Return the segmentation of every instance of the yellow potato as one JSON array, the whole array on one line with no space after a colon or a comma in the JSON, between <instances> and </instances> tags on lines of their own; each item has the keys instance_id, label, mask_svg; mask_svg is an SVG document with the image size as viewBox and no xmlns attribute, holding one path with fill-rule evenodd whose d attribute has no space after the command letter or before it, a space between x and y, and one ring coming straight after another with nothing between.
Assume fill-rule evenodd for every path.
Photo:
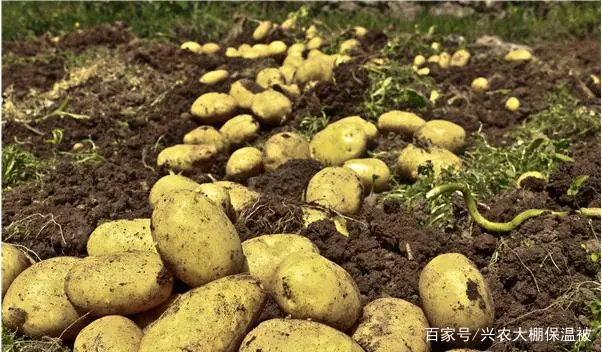
<instances>
[{"instance_id":1,"label":"yellow potato","mask_svg":"<svg viewBox=\"0 0 602 352\"><path fill-rule=\"evenodd\" d=\"M334 62L328 58L324 56L317 56L310 59L304 60L299 66L296 71L295 78L299 84L305 84L311 81L329 81L332 79L333 75Z\"/></svg>"},{"instance_id":2,"label":"yellow potato","mask_svg":"<svg viewBox=\"0 0 602 352\"><path fill-rule=\"evenodd\" d=\"M413 60L413 65L419 67L425 64L426 62L426 58L422 55L417 55Z\"/></svg>"},{"instance_id":3,"label":"yellow potato","mask_svg":"<svg viewBox=\"0 0 602 352\"><path fill-rule=\"evenodd\" d=\"M528 178L534 178L542 180L547 180L545 176L540 172L534 171L529 171L531 172L526 172L520 175L515 182L515 186L518 188L521 188L521 183Z\"/></svg>"},{"instance_id":4,"label":"yellow potato","mask_svg":"<svg viewBox=\"0 0 602 352\"><path fill-rule=\"evenodd\" d=\"M267 89L272 87L278 85L284 84L284 78L278 68L267 68L262 70L257 74L256 79L256 83L263 88Z\"/></svg>"},{"instance_id":5,"label":"yellow potato","mask_svg":"<svg viewBox=\"0 0 602 352\"><path fill-rule=\"evenodd\" d=\"M149 198L149 202L152 209L161 198L166 194L176 190L196 190L201 185L189 178L179 175L171 174L163 177L158 180L153 186L150 191Z\"/></svg>"},{"instance_id":6,"label":"yellow potato","mask_svg":"<svg viewBox=\"0 0 602 352\"><path fill-rule=\"evenodd\" d=\"M213 183L214 184L227 190L230 197L231 203L237 215L241 213L245 208L251 205L256 202L260 198L260 194L256 192L251 190L244 186L234 182L228 181L218 181Z\"/></svg>"},{"instance_id":7,"label":"yellow potato","mask_svg":"<svg viewBox=\"0 0 602 352\"><path fill-rule=\"evenodd\" d=\"M306 228L312 223L319 221L325 220L329 220L333 222L337 231L343 236L348 237L349 235L346 224L346 220L341 216L336 215L334 216L329 216L325 211L318 209L310 207L303 207L303 212L304 228Z\"/></svg>"},{"instance_id":8,"label":"yellow potato","mask_svg":"<svg viewBox=\"0 0 602 352\"><path fill-rule=\"evenodd\" d=\"M104 223L98 226L92 233L88 239L87 244L87 251L88 255L93 256L103 255L135 250L140 251L147 251L153 253L157 253L152 239L150 225L150 219L134 219L132 220L117 220Z\"/></svg>"},{"instance_id":9,"label":"yellow potato","mask_svg":"<svg viewBox=\"0 0 602 352\"><path fill-rule=\"evenodd\" d=\"M226 121L235 114L237 106L237 101L230 95L222 93L205 93L195 100L191 108L191 114L196 117L197 117L200 122L210 124L218 124Z\"/></svg>"},{"instance_id":10,"label":"yellow potato","mask_svg":"<svg viewBox=\"0 0 602 352\"><path fill-rule=\"evenodd\" d=\"M372 123L363 119L359 116L355 115L356 116L349 116L338 120L329 124L329 126L337 126L345 124L354 124L362 127L369 141L376 139L378 134L378 130L376 126Z\"/></svg>"},{"instance_id":11,"label":"yellow potato","mask_svg":"<svg viewBox=\"0 0 602 352\"><path fill-rule=\"evenodd\" d=\"M415 134L415 139L429 141L432 145L441 147L456 153L464 147L466 134L465 130L460 126L454 123L444 120L432 120L425 123Z\"/></svg>"},{"instance_id":12,"label":"yellow potato","mask_svg":"<svg viewBox=\"0 0 602 352\"><path fill-rule=\"evenodd\" d=\"M301 92L297 84L292 84L288 85L284 84L278 86L283 93L288 97L291 99L296 99L301 96Z\"/></svg>"},{"instance_id":13,"label":"yellow potato","mask_svg":"<svg viewBox=\"0 0 602 352\"><path fill-rule=\"evenodd\" d=\"M165 167L172 170L190 171L197 170L203 171L209 169L213 163L218 152L215 146L204 144L200 145L180 144L163 149L157 157L157 165L160 167Z\"/></svg>"},{"instance_id":14,"label":"yellow potato","mask_svg":"<svg viewBox=\"0 0 602 352\"><path fill-rule=\"evenodd\" d=\"M360 42L356 39L350 39L343 41L340 45L339 52L340 54L344 54L349 52L353 50L355 48L359 46L360 46Z\"/></svg>"},{"instance_id":15,"label":"yellow potato","mask_svg":"<svg viewBox=\"0 0 602 352\"><path fill-rule=\"evenodd\" d=\"M432 42L431 45L431 49L432 49L438 52L440 51L441 47L440 43L436 42Z\"/></svg>"},{"instance_id":16,"label":"yellow potato","mask_svg":"<svg viewBox=\"0 0 602 352\"><path fill-rule=\"evenodd\" d=\"M426 67L418 69L417 68L416 73L420 76L425 76L430 74L430 68Z\"/></svg>"},{"instance_id":17,"label":"yellow potato","mask_svg":"<svg viewBox=\"0 0 602 352\"><path fill-rule=\"evenodd\" d=\"M436 101L439 99L440 95L438 91L434 90L432 90L429 97L429 100L432 104L436 104Z\"/></svg>"},{"instance_id":18,"label":"yellow potato","mask_svg":"<svg viewBox=\"0 0 602 352\"><path fill-rule=\"evenodd\" d=\"M238 48L239 53L244 54L244 53L252 48L250 44L244 43L243 42Z\"/></svg>"},{"instance_id":19,"label":"yellow potato","mask_svg":"<svg viewBox=\"0 0 602 352\"><path fill-rule=\"evenodd\" d=\"M182 294L175 293L170 296L165 302L149 310L131 316L131 318L141 330L143 328L143 332L165 312L173 302L175 302Z\"/></svg>"},{"instance_id":20,"label":"yellow potato","mask_svg":"<svg viewBox=\"0 0 602 352\"><path fill-rule=\"evenodd\" d=\"M290 132L283 132L272 135L265 143L263 149L263 164L266 170L274 170L283 164L290 160L297 159L310 159L310 149L308 141L303 136Z\"/></svg>"},{"instance_id":21,"label":"yellow potato","mask_svg":"<svg viewBox=\"0 0 602 352\"><path fill-rule=\"evenodd\" d=\"M199 82L208 85L213 85L221 82L225 80L229 77L229 74L227 70L219 69L221 70L218 70L210 71L206 73L200 78Z\"/></svg>"},{"instance_id":22,"label":"yellow potato","mask_svg":"<svg viewBox=\"0 0 602 352\"><path fill-rule=\"evenodd\" d=\"M391 175L389 168L383 161L375 158L365 158L363 159L352 159L345 162L342 166L353 170L360 178L365 192L380 192L388 188L388 183L390 179Z\"/></svg>"},{"instance_id":23,"label":"yellow potato","mask_svg":"<svg viewBox=\"0 0 602 352\"><path fill-rule=\"evenodd\" d=\"M306 45L303 43L294 43L288 48L287 53L290 57L291 55L298 56L302 56L303 53L306 49Z\"/></svg>"},{"instance_id":24,"label":"yellow potato","mask_svg":"<svg viewBox=\"0 0 602 352\"><path fill-rule=\"evenodd\" d=\"M281 55L283 55L287 50L287 46L284 42L280 41L273 41L269 45L268 44L269 50L272 56Z\"/></svg>"},{"instance_id":25,"label":"yellow potato","mask_svg":"<svg viewBox=\"0 0 602 352\"><path fill-rule=\"evenodd\" d=\"M283 94L274 90L270 89L255 95L251 108L253 112L258 118L262 122L269 125L282 125L286 120L292 111L292 104L289 98Z\"/></svg>"},{"instance_id":26,"label":"yellow potato","mask_svg":"<svg viewBox=\"0 0 602 352\"><path fill-rule=\"evenodd\" d=\"M289 18L282 22L280 27L285 31L288 31L295 28L296 24L296 20L293 18Z\"/></svg>"},{"instance_id":27,"label":"yellow potato","mask_svg":"<svg viewBox=\"0 0 602 352\"><path fill-rule=\"evenodd\" d=\"M225 138L228 143L235 146L239 146L256 138L260 125L250 114L243 114L232 118L225 123L219 130L220 134Z\"/></svg>"},{"instance_id":28,"label":"yellow potato","mask_svg":"<svg viewBox=\"0 0 602 352\"><path fill-rule=\"evenodd\" d=\"M181 44L180 48L184 50L188 50L194 53L195 53L199 54L203 52L202 47L199 43L192 41L188 41Z\"/></svg>"},{"instance_id":29,"label":"yellow potato","mask_svg":"<svg viewBox=\"0 0 602 352\"><path fill-rule=\"evenodd\" d=\"M515 62L526 61L530 60L532 57L532 53L525 49L517 49L511 51L506 54L505 59L507 61L511 61Z\"/></svg>"},{"instance_id":30,"label":"yellow potato","mask_svg":"<svg viewBox=\"0 0 602 352\"><path fill-rule=\"evenodd\" d=\"M252 46L252 51L254 51L258 57L262 58L263 57L267 57L271 55L271 52L269 46L265 44L256 44Z\"/></svg>"},{"instance_id":31,"label":"yellow potato","mask_svg":"<svg viewBox=\"0 0 602 352\"><path fill-rule=\"evenodd\" d=\"M228 148L228 142L220 132L211 126L200 126L184 135L183 140L183 144L204 144L213 145L218 153Z\"/></svg>"},{"instance_id":32,"label":"yellow potato","mask_svg":"<svg viewBox=\"0 0 602 352\"><path fill-rule=\"evenodd\" d=\"M431 55L433 56L429 56L427 60L428 63L433 63L438 64L440 59L440 56L438 55Z\"/></svg>"},{"instance_id":33,"label":"yellow potato","mask_svg":"<svg viewBox=\"0 0 602 352\"><path fill-rule=\"evenodd\" d=\"M282 66L291 66L295 68L299 67L302 63L303 63L304 59L300 54L293 53L295 54L289 54L284 60L282 64Z\"/></svg>"},{"instance_id":34,"label":"yellow potato","mask_svg":"<svg viewBox=\"0 0 602 352\"><path fill-rule=\"evenodd\" d=\"M257 41L261 40L265 38L272 27L272 22L270 21L263 21L259 23L252 35L253 39Z\"/></svg>"},{"instance_id":35,"label":"yellow potato","mask_svg":"<svg viewBox=\"0 0 602 352\"><path fill-rule=\"evenodd\" d=\"M229 92L230 96L234 99L239 108L250 109L253 103L256 94L261 92L263 89L253 81L245 79L234 82L232 85Z\"/></svg>"},{"instance_id":36,"label":"yellow potato","mask_svg":"<svg viewBox=\"0 0 602 352\"><path fill-rule=\"evenodd\" d=\"M311 157L316 160L325 165L332 166L340 165L348 160L363 156L367 147L368 137L362 127L356 124L343 124L335 125L331 124L323 130L314 135L310 143L310 149Z\"/></svg>"},{"instance_id":37,"label":"yellow potato","mask_svg":"<svg viewBox=\"0 0 602 352\"><path fill-rule=\"evenodd\" d=\"M455 171L459 170L462 166L462 161L453 153L446 149L438 147L432 147L428 150L419 148L412 144L410 144L400 152L397 163L397 170L400 175L414 181L418 179L420 175L419 172L421 166L426 166L430 163L433 168L434 176L437 177L445 170L451 168Z\"/></svg>"},{"instance_id":38,"label":"yellow potato","mask_svg":"<svg viewBox=\"0 0 602 352\"><path fill-rule=\"evenodd\" d=\"M289 65L283 65L283 66L279 68L281 74L283 78L285 83L289 84L293 82L294 82L297 68L295 66Z\"/></svg>"},{"instance_id":39,"label":"yellow potato","mask_svg":"<svg viewBox=\"0 0 602 352\"><path fill-rule=\"evenodd\" d=\"M210 42L205 44L202 47L202 52L205 54L210 55L218 53L221 48L220 47L217 43Z\"/></svg>"},{"instance_id":40,"label":"yellow potato","mask_svg":"<svg viewBox=\"0 0 602 352\"><path fill-rule=\"evenodd\" d=\"M446 69L450 66L450 62L451 58L448 52L441 52L443 53L439 54L439 65L441 69Z\"/></svg>"},{"instance_id":41,"label":"yellow potato","mask_svg":"<svg viewBox=\"0 0 602 352\"><path fill-rule=\"evenodd\" d=\"M231 58L240 57L241 55L241 54L237 49L232 47L228 47L225 52L225 56Z\"/></svg>"},{"instance_id":42,"label":"yellow potato","mask_svg":"<svg viewBox=\"0 0 602 352\"><path fill-rule=\"evenodd\" d=\"M510 111L514 112L518 110L520 106L520 101L515 97L511 97L506 101L505 105L506 109Z\"/></svg>"},{"instance_id":43,"label":"yellow potato","mask_svg":"<svg viewBox=\"0 0 602 352\"><path fill-rule=\"evenodd\" d=\"M132 321L126 317L115 315L110 315L96 320L81 330L76 339L74 345L74 352L91 352L108 351L131 352L137 352L143 334L139 327Z\"/></svg>"},{"instance_id":44,"label":"yellow potato","mask_svg":"<svg viewBox=\"0 0 602 352\"><path fill-rule=\"evenodd\" d=\"M262 151L253 147L243 147L232 153L226 165L226 175L230 177L242 180L248 179L248 178L259 175L263 170L262 155Z\"/></svg>"},{"instance_id":45,"label":"yellow potato","mask_svg":"<svg viewBox=\"0 0 602 352\"><path fill-rule=\"evenodd\" d=\"M317 37L314 37L307 42L307 49L310 50L314 49L318 49L323 45L324 41L321 37L315 36Z\"/></svg>"},{"instance_id":46,"label":"yellow potato","mask_svg":"<svg viewBox=\"0 0 602 352\"><path fill-rule=\"evenodd\" d=\"M490 89L489 88L489 82L486 78L482 77L478 77L472 81L471 86L472 91L476 93L481 93L485 92Z\"/></svg>"},{"instance_id":47,"label":"yellow potato","mask_svg":"<svg viewBox=\"0 0 602 352\"><path fill-rule=\"evenodd\" d=\"M213 183L204 183L199 185L196 191L207 197L208 201L209 200L222 209L231 221L236 221L236 214L233 207L231 203L230 196L227 190Z\"/></svg>"},{"instance_id":48,"label":"yellow potato","mask_svg":"<svg viewBox=\"0 0 602 352\"><path fill-rule=\"evenodd\" d=\"M449 64L450 66L461 67L465 66L468 62L471 56L469 52L467 50L461 49L457 51L451 56Z\"/></svg>"},{"instance_id":49,"label":"yellow potato","mask_svg":"<svg viewBox=\"0 0 602 352\"><path fill-rule=\"evenodd\" d=\"M7 243L2 242L2 296L4 296L9 287L16 277L28 267L29 267L31 263L27 256L20 250L17 247Z\"/></svg>"},{"instance_id":50,"label":"yellow potato","mask_svg":"<svg viewBox=\"0 0 602 352\"><path fill-rule=\"evenodd\" d=\"M426 123L426 121L414 113L396 110L392 110L381 115L378 120L378 129L380 130L408 135L412 135Z\"/></svg>"},{"instance_id":51,"label":"yellow potato","mask_svg":"<svg viewBox=\"0 0 602 352\"><path fill-rule=\"evenodd\" d=\"M353 35L359 38L364 38L368 31L365 27L358 26L354 26L356 27L353 27Z\"/></svg>"},{"instance_id":52,"label":"yellow potato","mask_svg":"<svg viewBox=\"0 0 602 352\"><path fill-rule=\"evenodd\" d=\"M305 33L306 39L310 39L314 37L318 34L318 31L316 26L312 24L306 29Z\"/></svg>"},{"instance_id":53,"label":"yellow potato","mask_svg":"<svg viewBox=\"0 0 602 352\"><path fill-rule=\"evenodd\" d=\"M309 182L306 192L306 202L310 203L314 202L320 205L346 215L354 214L361 208L363 188L359 176L353 171L347 168L339 167L327 167L314 175Z\"/></svg>"}]
</instances>

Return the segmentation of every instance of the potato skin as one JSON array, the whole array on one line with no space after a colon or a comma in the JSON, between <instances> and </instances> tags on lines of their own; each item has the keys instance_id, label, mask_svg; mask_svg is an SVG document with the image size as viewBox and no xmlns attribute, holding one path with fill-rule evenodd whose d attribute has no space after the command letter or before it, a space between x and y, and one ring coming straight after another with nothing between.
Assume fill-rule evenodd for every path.
<instances>
[{"instance_id":1,"label":"potato skin","mask_svg":"<svg viewBox=\"0 0 602 352\"><path fill-rule=\"evenodd\" d=\"M258 351L267 352L307 352L311 351L330 352L363 352L364 350L348 336L341 332L327 325L312 321L307 320L287 319L272 319L263 322L246 335L240 346L239 352L254 352Z\"/></svg>"},{"instance_id":2,"label":"potato skin","mask_svg":"<svg viewBox=\"0 0 602 352\"><path fill-rule=\"evenodd\" d=\"M28 267L31 265L30 261L26 255L16 247L8 243L2 242L2 297L4 296L9 287L16 277Z\"/></svg>"},{"instance_id":3,"label":"potato skin","mask_svg":"<svg viewBox=\"0 0 602 352\"><path fill-rule=\"evenodd\" d=\"M173 278L171 274L166 268L157 254L143 251L130 251L98 256L87 257L75 264L70 270L65 281L65 291L69 299L75 307L82 311L89 312L93 315L110 315L114 314L127 315L139 313L159 305L168 299L173 289Z\"/></svg>"},{"instance_id":4,"label":"potato skin","mask_svg":"<svg viewBox=\"0 0 602 352\"><path fill-rule=\"evenodd\" d=\"M454 123L444 120L432 120L425 123L415 134L415 138L429 141L432 145L441 147L453 152L459 151L465 144L465 140L466 134L464 129L460 126Z\"/></svg>"},{"instance_id":5,"label":"potato skin","mask_svg":"<svg viewBox=\"0 0 602 352\"><path fill-rule=\"evenodd\" d=\"M238 273L243 269L244 258L239 237L234 227L222 209L207 199L204 195L190 191L176 191L164 196L154 208L151 220L152 228L152 235L159 253L166 264L174 275L191 287L195 287L225 276Z\"/></svg>"},{"instance_id":6,"label":"potato skin","mask_svg":"<svg viewBox=\"0 0 602 352\"><path fill-rule=\"evenodd\" d=\"M360 209L362 201L363 187L359 176L353 171L347 168L339 167L327 167L315 174L310 180L306 192L306 202L310 203L314 202L320 205L334 210L346 215L355 213Z\"/></svg>"},{"instance_id":7,"label":"potato skin","mask_svg":"<svg viewBox=\"0 0 602 352\"><path fill-rule=\"evenodd\" d=\"M256 83L263 88L267 89L272 87L276 85L280 85L284 84L284 78L278 68L267 68L262 70L257 74L256 79Z\"/></svg>"},{"instance_id":8,"label":"potato skin","mask_svg":"<svg viewBox=\"0 0 602 352\"><path fill-rule=\"evenodd\" d=\"M332 79L333 75L334 62L326 57L322 56L315 56L300 63L296 70L295 79L300 85L305 84L311 81L329 81Z\"/></svg>"},{"instance_id":9,"label":"potato skin","mask_svg":"<svg viewBox=\"0 0 602 352\"><path fill-rule=\"evenodd\" d=\"M218 181L212 183L225 189L228 193L230 197L231 203L234 210L237 215L241 213L245 208L249 206L258 200L261 194L251 190L244 186L235 182L227 181Z\"/></svg>"},{"instance_id":10,"label":"potato skin","mask_svg":"<svg viewBox=\"0 0 602 352\"><path fill-rule=\"evenodd\" d=\"M337 126L345 124L351 124L359 126L363 129L366 135L368 140L371 141L375 139L378 135L378 130L377 126L370 122L365 120L359 116L355 115L354 116L350 116L343 118L331 123L329 126Z\"/></svg>"},{"instance_id":11,"label":"potato skin","mask_svg":"<svg viewBox=\"0 0 602 352\"><path fill-rule=\"evenodd\" d=\"M200 126L184 135L183 140L183 144L206 144L213 145L217 152L224 151L228 146L227 140L221 134L218 130L211 126Z\"/></svg>"},{"instance_id":12,"label":"potato skin","mask_svg":"<svg viewBox=\"0 0 602 352\"><path fill-rule=\"evenodd\" d=\"M389 168L383 161L375 158L366 158L362 159L352 159L345 162L342 166L353 170L359 176L362 182L365 192L373 191L378 192L385 190L388 186L391 175Z\"/></svg>"},{"instance_id":13,"label":"potato skin","mask_svg":"<svg viewBox=\"0 0 602 352\"><path fill-rule=\"evenodd\" d=\"M150 191L149 198L149 202L152 209L161 198L166 194L171 192L175 190L197 190L200 184L191 179L181 175L171 174L163 177L156 181Z\"/></svg>"},{"instance_id":14,"label":"potato skin","mask_svg":"<svg viewBox=\"0 0 602 352\"><path fill-rule=\"evenodd\" d=\"M236 214L233 207L231 203L230 196L227 190L213 183L203 183L205 184L200 184L196 191L204 195L211 201L215 204L222 208L225 213L231 221L236 221Z\"/></svg>"},{"instance_id":15,"label":"potato skin","mask_svg":"<svg viewBox=\"0 0 602 352\"><path fill-rule=\"evenodd\" d=\"M100 225L93 231L88 240L87 245L87 249L88 255L93 256L102 255L135 250L142 251L147 251L153 253L157 253L151 234L150 225L150 219L134 219L132 220L119 220L107 222Z\"/></svg>"},{"instance_id":16,"label":"potato skin","mask_svg":"<svg viewBox=\"0 0 602 352\"><path fill-rule=\"evenodd\" d=\"M294 159L310 159L310 149L308 141L303 136L290 132L283 132L272 135L264 144L263 151L263 164L266 170L274 170L288 161Z\"/></svg>"},{"instance_id":17,"label":"potato skin","mask_svg":"<svg viewBox=\"0 0 602 352\"><path fill-rule=\"evenodd\" d=\"M236 351L241 341L250 327L254 324L261 313L266 300L266 296L257 280L246 274L241 274L222 278L184 293L163 313L161 317L147 328L138 352L191 351L204 351L227 352Z\"/></svg>"},{"instance_id":18,"label":"potato skin","mask_svg":"<svg viewBox=\"0 0 602 352\"><path fill-rule=\"evenodd\" d=\"M433 168L434 176L437 177L445 170L450 167L454 170L459 170L462 166L462 160L454 154L446 149L438 147L432 147L428 150L419 148L412 144L410 144L399 153L397 164L397 172L403 176L411 180L416 180L420 177L419 170L420 166L425 165L429 162L432 164Z\"/></svg>"},{"instance_id":19,"label":"potato skin","mask_svg":"<svg viewBox=\"0 0 602 352\"><path fill-rule=\"evenodd\" d=\"M43 336L58 337L68 327L80 318L80 314L76 310L65 294L65 279L72 266L82 260L74 257L56 257L39 262L24 270L12 283L3 299L2 306L2 324L11 329L19 331L31 337L39 337ZM62 336L68 339L73 337L80 330L74 327L72 331Z\"/></svg>"},{"instance_id":20,"label":"potato skin","mask_svg":"<svg viewBox=\"0 0 602 352\"><path fill-rule=\"evenodd\" d=\"M368 352L430 352L430 344L427 340L426 332L429 327L428 320L420 308L404 300L396 298L382 298L371 302L364 307L361 320L352 337L357 342Z\"/></svg>"},{"instance_id":21,"label":"potato skin","mask_svg":"<svg viewBox=\"0 0 602 352\"><path fill-rule=\"evenodd\" d=\"M413 113L396 110L392 110L381 115L378 120L378 126L379 130L393 132L408 135L412 135L424 125L426 121L417 115Z\"/></svg>"},{"instance_id":22,"label":"potato skin","mask_svg":"<svg viewBox=\"0 0 602 352\"><path fill-rule=\"evenodd\" d=\"M102 351L137 352L143 334L140 328L132 321L126 317L115 315L110 315L96 320L81 330L76 339L74 345L74 352L93 352Z\"/></svg>"},{"instance_id":23,"label":"potato skin","mask_svg":"<svg viewBox=\"0 0 602 352\"><path fill-rule=\"evenodd\" d=\"M342 124L338 125L331 125L314 135L310 143L310 152L312 158L327 166L337 166L343 164L345 161L361 157L365 153L367 145L368 138L363 128L355 124Z\"/></svg>"},{"instance_id":24,"label":"potato skin","mask_svg":"<svg viewBox=\"0 0 602 352\"><path fill-rule=\"evenodd\" d=\"M238 107L245 109L251 109L256 93L257 94L264 90L258 85L253 81L247 79L243 79L233 83L230 88L229 94L235 101Z\"/></svg>"},{"instance_id":25,"label":"potato skin","mask_svg":"<svg viewBox=\"0 0 602 352\"><path fill-rule=\"evenodd\" d=\"M232 118L222 125L219 131L231 145L238 146L252 140L257 137L257 133L261 124L250 115L244 114Z\"/></svg>"},{"instance_id":26,"label":"potato skin","mask_svg":"<svg viewBox=\"0 0 602 352\"><path fill-rule=\"evenodd\" d=\"M292 104L288 97L281 93L271 89L255 95L251 108L253 112L261 122L270 125L282 125L286 120L292 111Z\"/></svg>"},{"instance_id":27,"label":"potato skin","mask_svg":"<svg viewBox=\"0 0 602 352\"><path fill-rule=\"evenodd\" d=\"M232 153L226 165L226 175L234 179L245 180L251 177L261 174L263 170L262 151L254 147L243 147Z\"/></svg>"},{"instance_id":28,"label":"potato skin","mask_svg":"<svg viewBox=\"0 0 602 352\"><path fill-rule=\"evenodd\" d=\"M191 114L199 119L201 122L209 124L218 124L226 121L235 114L237 106L236 100L228 94L211 92L213 93L207 93L202 95L194 101L191 110Z\"/></svg>"},{"instance_id":29,"label":"potato skin","mask_svg":"<svg viewBox=\"0 0 602 352\"><path fill-rule=\"evenodd\" d=\"M218 152L215 146L206 144L199 145L183 144L178 144L166 148L161 151L157 157L157 165L161 167L165 167L169 169L181 171L208 170L211 166Z\"/></svg>"},{"instance_id":30,"label":"potato skin","mask_svg":"<svg viewBox=\"0 0 602 352\"><path fill-rule=\"evenodd\" d=\"M280 307L294 318L307 318L325 323L339 330L344 331L352 327L361 315L361 302L359 289L350 275L341 267L316 253L308 252L293 252L281 261L274 274L273 281L273 296Z\"/></svg>"},{"instance_id":31,"label":"potato skin","mask_svg":"<svg viewBox=\"0 0 602 352\"><path fill-rule=\"evenodd\" d=\"M152 324L155 321L168 309L171 304L182 295L178 293L176 293L171 295L168 299L160 305L153 308L149 310L131 316L131 318L136 324L144 332L148 326Z\"/></svg>"}]
</instances>

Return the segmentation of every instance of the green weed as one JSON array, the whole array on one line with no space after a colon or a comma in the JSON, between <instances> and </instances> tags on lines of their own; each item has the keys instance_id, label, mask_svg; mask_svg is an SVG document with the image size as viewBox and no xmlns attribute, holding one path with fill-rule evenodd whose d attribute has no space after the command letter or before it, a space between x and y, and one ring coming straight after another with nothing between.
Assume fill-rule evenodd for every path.
<instances>
[{"instance_id":1,"label":"green weed","mask_svg":"<svg viewBox=\"0 0 602 352\"><path fill-rule=\"evenodd\" d=\"M297 131L301 134L309 138L313 137L316 133L325 128L329 124L329 119L323 111L321 116L304 117L299 124Z\"/></svg>"},{"instance_id":2,"label":"green weed","mask_svg":"<svg viewBox=\"0 0 602 352\"><path fill-rule=\"evenodd\" d=\"M17 144L11 144L2 148L2 190L10 189L41 175L42 171L46 165L34 155L32 153L25 151Z\"/></svg>"}]
</instances>

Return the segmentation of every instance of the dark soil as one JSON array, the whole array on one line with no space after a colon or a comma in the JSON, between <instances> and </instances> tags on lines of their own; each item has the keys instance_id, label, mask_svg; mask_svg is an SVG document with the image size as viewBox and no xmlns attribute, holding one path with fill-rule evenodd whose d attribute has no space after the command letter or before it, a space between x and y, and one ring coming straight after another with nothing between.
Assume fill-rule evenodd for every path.
<instances>
[{"instance_id":1,"label":"dark soil","mask_svg":"<svg viewBox=\"0 0 602 352\"><path fill-rule=\"evenodd\" d=\"M36 60L30 63L22 64L15 64L8 66L3 66L2 71L2 89L3 93L7 88L12 86L14 90L15 98L21 98L31 89L36 89L44 91L50 89L54 83L58 81L64 77L66 73L64 62L61 58L56 57L46 62L40 60Z\"/></svg>"}]
</instances>

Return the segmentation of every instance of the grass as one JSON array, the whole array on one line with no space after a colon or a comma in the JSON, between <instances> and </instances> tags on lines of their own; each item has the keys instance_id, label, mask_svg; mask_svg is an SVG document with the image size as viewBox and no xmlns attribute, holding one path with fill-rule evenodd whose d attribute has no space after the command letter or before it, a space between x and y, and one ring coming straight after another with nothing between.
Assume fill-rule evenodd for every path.
<instances>
[{"instance_id":1,"label":"grass","mask_svg":"<svg viewBox=\"0 0 602 352\"><path fill-rule=\"evenodd\" d=\"M64 347L59 339L46 338L38 339L38 340L23 336L4 327L2 327L2 352L41 352L39 351L47 352L68 352L71 350L66 347Z\"/></svg>"},{"instance_id":2,"label":"grass","mask_svg":"<svg viewBox=\"0 0 602 352\"><path fill-rule=\"evenodd\" d=\"M30 180L40 176L47 163L40 160L31 153L23 150L17 143L2 147L2 189L4 190L13 188Z\"/></svg>"}]
</instances>

